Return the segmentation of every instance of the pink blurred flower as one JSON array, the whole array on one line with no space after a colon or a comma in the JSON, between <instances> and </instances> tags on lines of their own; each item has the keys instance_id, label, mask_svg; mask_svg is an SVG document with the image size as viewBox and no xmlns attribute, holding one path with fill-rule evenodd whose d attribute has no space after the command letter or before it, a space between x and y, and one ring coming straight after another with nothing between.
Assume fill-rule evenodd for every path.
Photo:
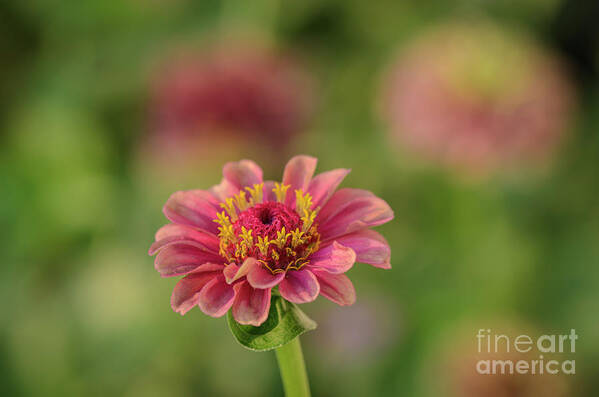
<instances>
[{"instance_id":1,"label":"pink blurred flower","mask_svg":"<svg viewBox=\"0 0 599 397\"><path fill-rule=\"evenodd\" d=\"M312 302L319 294L340 305L352 305L355 300L355 289L345 273L358 261L385 269L390 268L390 247L382 235L368 228L388 222L393 218L393 212L386 202L365 190L345 188L335 191L350 170L337 169L314 176L317 160L307 156L296 156L287 163L281 184L263 180L261 168L252 161L244 160L225 164L222 183L207 190L178 191L171 196L164 207L165 216L172 222L158 230L150 255L158 253L154 265L163 277L186 275L176 285L171 298L172 308L183 315L197 304L204 313L214 317L222 316L231 308L236 322L258 326L267 319L272 291L276 286L280 295L292 303Z\"/></svg>"},{"instance_id":2,"label":"pink blurred flower","mask_svg":"<svg viewBox=\"0 0 599 397\"><path fill-rule=\"evenodd\" d=\"M223 135L241 136L250 141L258 140L263 144L279 146L287 142L305 127L311 108L312 96L310 78L291 58L274 53L259 45L226 42L196 53L188 52L165 65L160 71L152 87L150 107L151 127L166 145L184 146L199 139L208 145L212 139L222 139Z\"/></svg>"},{"instance_id":3,"label":"pink blurred flower","mask_svg":"<svg viewBox=\"0 0 599 397\"><path fill-rule=\"evenodd\" d=\"M548 157L554 150L562 138L571 115L574 93L571 85L557 59L523 37L509 34L491 25L476 23L468 25L450 25L425 35L407 48L392 69L385 90L384 114L390 125L394 136L402 145L440 162L478 173Z\"/></svg>"}]
</instances>

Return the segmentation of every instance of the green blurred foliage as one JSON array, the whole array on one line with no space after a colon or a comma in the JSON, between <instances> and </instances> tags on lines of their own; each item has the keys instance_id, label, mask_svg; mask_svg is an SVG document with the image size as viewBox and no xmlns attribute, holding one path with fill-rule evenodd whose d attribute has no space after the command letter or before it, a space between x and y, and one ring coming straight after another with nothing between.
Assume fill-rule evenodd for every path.
<instances>
[{"instance_id":1,"label":"green blurred foliage","mask_svg":"<svg viewBox=\"0 0 599 397\"><path fill-rule=\"evenodd\" d=\"M599 388L594 372L599 362L599 189L597 182L599 150L599 99L596 79L581 80L580 114L570 139L549 171L540 176L469 182L438 168L414 167L389 145L377 113L381 77L398 48L429 26L457 17L483 17L528 31L551 46L561 6L557 0L449 2L308 0L303 2L148 0L63 2L30 0L0 4L0 118L1 242L4 263L0 270L0 387L6 395L245 396L282 395L274 354L246 352L233 340L223 319L211 319L194 310L183 318L171 311L168 298L176 280L159 278L146 252L158 227L166 222L160 211L172 186L204 188L219 181L218 168L235 158L224 157L192 172L196 185L174 173L153 174L154 163L138 155L147 132L148 88L153 67L176 47L206 41L232 30L258 31L279 46L299 53L318 81L318 109L309 130L299 137L290 151L319 156L319 170L345 166L354 169L344 185L369 189L390 202L397 219L380 229L392 245L392 271L380 271L358 264L350 273L360 301L371 302L392 325L389 332L373 330L383 349L373 350L374 358L364 362L362 352L337 365L325 359L329 352L319 341L319 329L304 336L307 364L315 396L425 396L426 384L439 376L427 371L440 346L452 345L451 332L465 322L484 327L488 319L516 319L546 332L578 329L581 338L577 376L570 379L575 396L595 396ZM323 320L341 308L323 301L305 306L305 311ZM278 178L283 165L254 159L267 164L267 178Z\"/></svg>"}]
</instances>

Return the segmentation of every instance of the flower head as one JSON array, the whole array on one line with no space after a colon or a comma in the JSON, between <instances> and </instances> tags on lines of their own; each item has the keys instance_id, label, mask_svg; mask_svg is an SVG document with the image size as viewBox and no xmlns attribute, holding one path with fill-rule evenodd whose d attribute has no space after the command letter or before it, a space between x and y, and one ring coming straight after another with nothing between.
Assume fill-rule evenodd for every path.
<instances>
[{"instance_id":1,"label":"flower head","mask_svg":"<svg viewBox=\"0 0 599 397\"><path fill-rule=\"evenodd\" d=\"M545 158L554 151L566 131L572 109L573 89L558 59L530 41L489 24L474 23L469 25L457 24L437 29L419 39L403 52L386 82L385 117L390 125L393 135L403 146L432 159L455 168L477 174Z\"/></svg>"},{"instance_id":2,"label":"flower head","mask_svg":"<svg viewBox=\"0 0 599 397\"><path fill-rule=\"evenodd\" d=\"M222 183L207 190L180 191L173 194L164 206L164 213L171 222L156 233L156 241L150 249L150 254L156 254L155 267L164 277L186 275L176 284L171 300L172 308L183 315L197 304L204 313L216 317L222 316L231 308L236 322L258 326L267 319L272 289L276 287L282 298L294 303L312 302L319 294L340 305L352 305L355 300L355 289L345 273L358 261L385 269L390 268L390 247L382 235L368 228L388 222L393 218L393 212L386 202L367 191L358 189L336 189L350 170L337 169L314 176L317 159L306 156L295 156L286 165L281 183L263 180L261 168L250 160L225 164Z\"/></svg>"},{"instance_id":3,"label":"flower head","mask_svg":"<svg viewBox=\"0 0 599 397\"><path fill-rule=\"evenodd\" d=\"M152 127L157 135L167 141L183 142L182 147L191 141L204 139L204 144L223 135L245 137L248 141L258 139L262 144L285 143L303 129L310 113L311 93L311 82L309 76L291 58L266 49L258 44L227 42L216 44L199 52L189 52L172 60L161 69L152 88L150 111Z\"/></svg>"}]
</instances>

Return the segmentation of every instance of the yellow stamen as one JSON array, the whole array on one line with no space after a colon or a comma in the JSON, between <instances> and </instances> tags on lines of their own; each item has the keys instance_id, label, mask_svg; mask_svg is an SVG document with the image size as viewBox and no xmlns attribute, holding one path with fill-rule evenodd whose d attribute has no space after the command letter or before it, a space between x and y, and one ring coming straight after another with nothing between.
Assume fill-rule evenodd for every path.
<instances>
[{"instance_id":1,"label":"yellow stamen","mask_svg":"<svg viewBox=\"0 0 599 397\"><path fill-rule=\"evenodd\" d=\"M248 247L252 247L253 245L252 229L248 230L243 226L242 227L242 231L241 236L242 240Z\"/></svg>"},{"instance_id":2,"label":"yellow stamen","mask_svg":"<svg viewBox=\"0 0 599 397\"><path fill-rule=\"evenodd\" d=\"M296 200L296 209L299 214L303 214L306 210L310 210L313 204L311 195L308 193L304 194L302 190L295 190Z\"/></svg>"},{"instance_id":3,"label":"yellow stamen","mask_svg":"<svg viewBox=\"0 0 599 397\"><path fill-rule=\"evenodd\" d=\"M259 236L257 237L258 241L256 245L259 249L262 255L266 255L268 251L268 248L271 242L267 239L267 236L261 237L263 236Z\"/></svg>"},{"instance_id":4,"label":"yellow stamen","mask_svg":"<svg viewBox=\"0 0 599 397\"><path fill-rule=\"evenodd\" d=\"M316 211L307 210L305 209L303 214L305 215L301 217L302 222L303 220L302 230L304 233L308 232L311 228L316 216Z\"/></svg>"},{"instance_id":5,"label":"yellow stamen","mask_svg":"<svg viewBox=\"0 0 599 397\"><path fill-rule=\"evenodd\" d=\"M272 240L271 243L276 244L279 249L282 249L286 244L287 239L291 236L291 233L286 233L285 227L282 227L281 230L277 231L277 236L276 240Z\"/></svg>"},{"instance_id":6,"label":"yellow stamen","mask_svg":"<svg viewBox=\"0 0 599 397\"><path fill-rule=\"evenodd\" d=\"M246 199L246 194L244 191L240 191L235 197L236 204L240 211L245 211L248 207L248 203Z\"/></svg>"},{"instance_id":7,"label":"yellow stamen","mask_svg":"<svg viewBox=\"0 0 599 397\"><path fill-rule=\"evenodd\" d=\"M237 219L237 214L233 198L227 198L225 203L220 203L221 208L223 208L228 214L231 219L232 222L235 222Z\"/></svg>"},{"instance_id":8,"label":"yellow stamen","mask_svg":"<svg viewBox=\"0 0 599 397\"><path fill-rule=\"evenodd\" d=\"M275 188L274 186L273 191L275 194L278 202L282 203L285 202L287 190L289 189L290 185L278 184L280 183L275 183Z\"/></svg>"},{"instance_id":9,"label":"yellow stamen","mask_svg":"<svg viewBox=\"0 0 599 397\"><path fill-rule=\"evenodd\" d=\"M298 227L297 229L291 232L292 240L291 244L293 248L297 248L301 244L305 243L306 239L304 238L303 237L305 233L306 232L300 231Z\"/></svg>"},{"instance_id":10,"label":"yellow stamen","mask_svg":"<svg viewBox=\"0 0 599 397\"><path fill-rule=\"evenodd\" d=\"M250 206L253 206L257 204L262 203L263 199L263 188L264 184L262 183L260 184L255 184L253 185L253 189L249 187L246 187L246 189L250 194L250 201L249 199Z\"/></svg>"}]
</instances>

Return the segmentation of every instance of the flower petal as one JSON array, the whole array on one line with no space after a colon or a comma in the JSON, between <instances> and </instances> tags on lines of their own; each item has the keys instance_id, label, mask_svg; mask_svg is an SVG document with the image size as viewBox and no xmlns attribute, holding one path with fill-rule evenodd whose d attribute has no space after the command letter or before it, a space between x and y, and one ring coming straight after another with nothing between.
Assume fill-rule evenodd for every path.
<instances>
[{"instance_id":1,"label":"flower petal","mask_svg":"<svg viewBox=\"0 0 599 397\"><path fill-rule=\"evenodd\" d=\"M234 185L228 180L224 177L219 184L214 186L209 189L209 193L210 193L220 202L224 202L227 198L231 197L239 192L239 188Z\"/></svg>"},{"instance_id":2,"label":"flower petal","mask_svg":"<svg viewBox=\"0 0 599 397\"><path fill-rule=\"evenodd\" d=\"M243 160L236 162L230 162L225 165L223 169L223 177L231 183L231 184L239 189L249 186L251 187L255 184L259 184L263 182L263 171L256 163L250 160Z\"/></svg>"},{"instance_id":3,"label":"flower petal","mask_svg":"<svg viewBox=\"0 0 599 397\"><path fill-rule=\"evenodd\" d=\"M297 271L292 270L285 273L285 278L279 283L279 291L283 298L294 303L307 303L315 300L320 290L319 284L315 276L311 271L304 268Z\"/></svg>"},{"instance_id":4,"label":"flower petal","mask_svg":"<svg viewBox=\"0 0 599 397\"><path fill-rule=\"evenodd\" d=\"M182 224L199 228L216 235L218 230L217 225L213 220L216 218L216 214L219 207L219 202L210 192L201 190L190 190L186 191L178 191L171 195L163 209L165 216L171 221L175 223Z\"/></svg>"},{"instance_id":5,"label":"flower petal","mask_svg":"<svg viewBox=\"0 0 599 397\"><path fill-rule=\"evenodd\" d=\"M245 260L241 266L238 266L234 263L227 265L223 273L228 284L230 284L243 277L247 275L249 271L255 267L259 267L259 264L255 258L250 257Z\"/></svg>"},{"instance_id":6,"label":"flower petal","mask_svg":"<svg viewBox=\"0 0 599 397\"><path fill-rule=\"evenodd\" d=\"M208 315L214 317L221 317L227 312L233 303L235 296L235 292L232 286L226 283L223 276L219 275L208 282L200 292L198 305L203 312Z\"/></svg>"},{"instance_id":7,"label":"flower petal","mask_svg":"<svg viewBox=\"0 0 599 397\"><path fill-rule=\"evenodd\" d=\"M342 245L335 241L333 243L322 248L311 256L309 266L310 268L321 269L333 274L339 274L344 273L352 267L356 259L356 254L353 249Z\"/></svg>"},{"instance_id":8,"label":"flower petal","mask_svg":"<svg viewBox=\"0 0 599 397\"><path fill-rule=\"evenodd\" d=\"M356 299L355 289L349 278L343 274L331 274L325 271L314 270L314 273L317 278L320 285L320 294L326 298L342 306L354 304Z\"/></svg>"},{"instance_id":9,"label":"flower petal","mask_svg":"<svg viewBox=\"0 0 599 397\"><path fill-rule=\"evenodd\" d=\"M312 177L316 168L317 159L313 157L302 155L298 155L289 160L284 170L282 183L285 185L290 185L286 198L286 204L293 207L295 200L295 190L300 189L306 192Z\"/></svg>"},{"instance_id":10,"label":"flower petal","mask_svg":"<svg viewBox=\"0 0 599 397\"><path fill-rule=\"evenodd\" d=\"M390 259L391 251L388 243L384 237L374 230L365 229L360 231L335 238L337 242L354 250L356 254L356 261L362 263L366 263L382 269L391 269Z\"/></svg>"},{"instance_id":11,"label":"flower petal","mask_svg":"<svg viewBox=\"0 0 599 397\"><path fill-rule=\"evenodd\" d=\"M178 243L183 243L195 246L209 252L217 254L219 250L219 240L216 235L202 231L186 225L176 224L171 223L164 226L159 229L155 236L155 241L149 249L149 255L154 255L157 251L166 246Z\"/></svg>"},{"instance_id":12,"label":"flower petal","mask_svg":"<svg viewBox=\"0 0 599 397\"><path fill-rule=\"evenodd\" d=\"M267 269L262 265L258 261L256 266L251 269L247 275L247 280L252 287L262 289L267 288L271 288L279 284L284 277L286 273L282 272L273 275L271 271Z\"/></svg>"},{"instance_id":13,"label":"flower petal","mask_svg":"<svg viewBox=\"0 0 599 397\"><path fill-rule=\"evenodd\" d=\"M263 195L263 201L265 202L272 201L276 201L276 196L274 192L273 193L273 189L275 186L275 182L273 181L266 181L264 182Z\"/></svg>"},{"instance_id":14,"label":"flower petal","mask_svg":"<svg viewBox=\"0 0 599 397\"><path fill-rule=\"evenodd\" d=\"M349 173L350 169L336 169L330 171L324 172L314 177L309 184L308 191L311 195L313 200L313 208L322 207L328 200L343 180Z\"/></svg>"},{"instance_id":15,"label":"flower petal","mask_svg":"<svg viewBox=\"0 0 599 397\"><path fill-rule=\"evenodd\" d=\"M170 245L162 249L155 258L155 269L160 273L162 277L168 277L181 275L189 273L195 270L200 266L207 263L219 263L223 260L218 255L204 251L194 246L181 244Z\"/></svg>"},{"instance_id":16,"label":"flower petal","mask_svg":"<svg viewBox=\"0 0 599 397\"><path fill-rule=\"evenodd\" d=\"M344 188L335 192L317 216L317 222L319 225L319 231L323 241L334 239L338 236L346 234L366 228L376 226L387 222L394 218L393 212L387 203L370 192L364 190Z\"/></svg>"},{"instance_id":17,"label":"flower petal","mask_svg":"<svg viewBox=\"0 0 599 397\"><path fill-rule=\"evenodd\" d=\"M198 268L195 272L190 274L178 281L174 288L171 298L171 305L174 311L183 315L196 305L199 303L199 295L204 286L209 282L220 275L223 267L222 265L212 264L205 264Z\"/></svg>"},{"instance_id":18,"label":"flower petal","mask_svg":"<svg viewBox=\"0 0 599 397\"><path fill-rule=\"evenodd\" d=\"M271 293L271 289L258 289L252 288L246 281L235 285L236 297L232 309L233 316L238 323L249 325L258 326L262 324L267 318L270 307Z\"/></svg>"}]
</instances>

